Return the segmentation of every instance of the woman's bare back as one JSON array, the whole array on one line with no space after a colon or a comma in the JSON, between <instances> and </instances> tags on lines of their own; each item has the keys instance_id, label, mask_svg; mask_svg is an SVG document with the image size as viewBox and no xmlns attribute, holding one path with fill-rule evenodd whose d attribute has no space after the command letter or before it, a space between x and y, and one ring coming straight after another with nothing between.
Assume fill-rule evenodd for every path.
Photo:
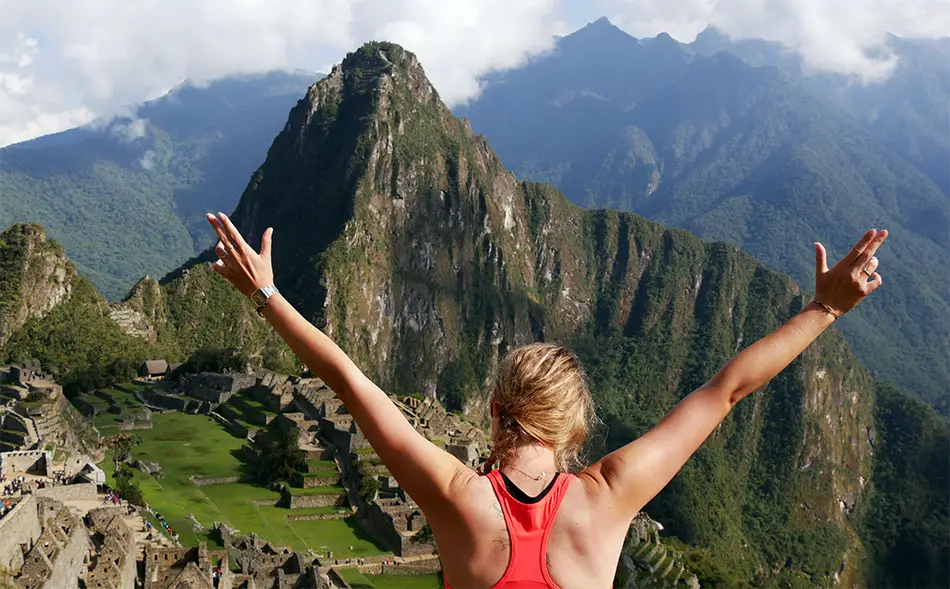
<instances>
[{"instance_id":1,"label":"woman's bare back","mask_svg":"<svg viewBox=\"0 0 950 589\"><path fill-rule=\"evenodd\" d=\"M631 518L612 512L611 503L597 477L586 471L571 478L550 532L546 557L549 574L561 589L611 587L622 544ZM502 579L509 567L511 551L511 542L501 505L487 477L473 474L459 491L456 506L443 516L437 515L429 518L437 544L448 584L454 589L490 589ZM518 485L528 496L535 496L542 492L546 483Z\"/></svg>"}]
</instances>

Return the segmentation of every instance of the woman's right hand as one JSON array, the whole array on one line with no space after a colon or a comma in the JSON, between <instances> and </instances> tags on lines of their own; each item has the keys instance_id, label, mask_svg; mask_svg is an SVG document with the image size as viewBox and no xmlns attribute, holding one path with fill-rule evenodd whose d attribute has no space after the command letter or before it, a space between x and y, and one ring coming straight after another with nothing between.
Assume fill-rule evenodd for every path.
<instances>
[{"instance_id":1,"label":"woman's right hand","mask_svg":"<svg viewBox=\"0 0 950 589\"><path fill-rule=\"evenodd\" d=\"M850 252L830 270L827 264L827 253L822 244L816 242L816 301L820 301L831 308L840 316L851 310L867 296L881 286L883 277L877 272L879 261L874 255L889 234L886 230L879 231L872 229L866 233Z\"/></svg>"},{"instance_id":2,"label":"woman's right hand","mask_svg":"<svg viewBox=\"0 0 950 589\"><path fill-rule=\"evenodd\" d=\"M216 216L209 213L205 217L214 229L219 240L214 250L219 259L211 266L213 270L231 282L239 291L248 296L260 288L274 284L271 255L273 228L268 228L263 235L260 253L254 251L246 242L232 222L223 212Z\"/></svg>"}]
</instances>

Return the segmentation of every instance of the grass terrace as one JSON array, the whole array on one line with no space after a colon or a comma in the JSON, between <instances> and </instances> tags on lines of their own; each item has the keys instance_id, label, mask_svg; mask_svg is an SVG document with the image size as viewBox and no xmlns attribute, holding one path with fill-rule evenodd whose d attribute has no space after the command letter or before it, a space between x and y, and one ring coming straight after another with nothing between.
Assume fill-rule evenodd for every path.
<instances>
[{"instance_id":1,"label":"grass terrace","mask_svg":"<svg viewBox=\"0 0 950 589\"><path fill-rule=\"evenodd\" d=\"M250 483L239 482L196 486L189 477L216 478L239 477L250 472L240 458L240 449L244 441L233 436L206 416L169 413L153 415L153 429L136 431L143 441L134 449L132 458L159 462L163 474L155 477L136 471L135 476L146 500L179 534L181 544L195 547L201 539L217 545L210 532L214 522L224 522L242 534L253 532L278 546L288 546L297 551L332 551L337 558L351 558L377 555L386 553L349 518L328 520L289 520L287 516L300 516L347 512L345 508L284 509L276 506L280 496L278 492ZM294 489L310 493L343 493L343 487L323 487L312 489ZM206 530L196 532L188 515L192 514ZM111 475L113 467L108 456L101 466ZM321 468L334 463L322 460Z\"/></svg>"},{"instance_id":2,"label":"grass terrace","mask_svg":"<svg viewBox=\"0 0 950 589\"><path fill-rule=\"evenodd\" d=\"M91 406L94 410L93 424L106 435L114 434L120 422L131 420L141 421L145 413L145 409L135 396L135 392L145 387L139 385L127 384L121 385L124 390L116 388L107 388L98 390L93 393L85 393L78 396L74 401L79 407Z\"/></svg>"},{"instance_id":3,"label":"grass terrace","mask_svg":"<svg viewBox=\"0 0 950 589\"><path fill-rule=\"evenodd\" d=\"M375 589L442 589L443 586L441 574L428 574L426 575L363 575L363 579L369 584L366 586ZM354 589L360 589L360 585L351 584Z\"/></svg>"},{"instance_id":4,"label":"grass terrace","mask_svg":"<svg viewBox=\"0 0 950 589\"><path fill-rule=\"evenodd\" d=\"M289 489L292 496L306 496L324 494L343 494L345 490L342 486L327 486L307 488L298 488L290 486ZM295 514L298 510L294 510Z\"/></svg>"}]
</instances>

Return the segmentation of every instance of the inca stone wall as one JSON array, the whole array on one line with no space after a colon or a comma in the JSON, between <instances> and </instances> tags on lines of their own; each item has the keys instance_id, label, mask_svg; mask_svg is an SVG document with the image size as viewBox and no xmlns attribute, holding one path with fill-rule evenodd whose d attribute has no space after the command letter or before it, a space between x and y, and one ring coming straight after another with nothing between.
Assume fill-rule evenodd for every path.
<instances>
[{"instance_id":1,"label":"inca stone wall","mask_svg":"<svg viewBox=\"0 0 950 589\"><path fill-rule=\"evenodd\" d=\"M36 504L36 497L29 495L17 504L12 510L0 520L0 565L10 570L17 570L23 565L23 552L20 545L32 546L33 542L39 537L42 531Z\"/></svg>"},{"instance_id":2,"label":"inca stone wall","mask_svg":"<svg viewBox=\"0 0 950 589\"><path fill-rule=\"evenodd\" d=\"M43 497L60 501L87 500L95 500L97 497L95 483L81 483L79 484L48 486L42 489L36 489L33 493L39 497Z\"/></svg>"}]
</instances>

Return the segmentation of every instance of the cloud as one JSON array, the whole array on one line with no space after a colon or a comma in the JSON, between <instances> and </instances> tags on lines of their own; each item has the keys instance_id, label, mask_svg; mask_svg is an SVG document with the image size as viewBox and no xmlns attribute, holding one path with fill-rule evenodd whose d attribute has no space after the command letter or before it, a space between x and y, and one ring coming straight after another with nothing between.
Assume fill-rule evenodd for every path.
<instances>
[{"instance_id":1,"label":"cloud","mask_svg":"<svg viewBox=\"0 0 950 589\"><path fill-rule=\"evenodd\" d=\"M148 170L153 170L158 162L158 156L156 152L150 149L148 149L138 161L138 163L143 169Z\"/></svg>"},{"instance_id":2,"label":"cloud","mask_svg":"<svg viewBox=\"0 0 950 589\"><path fill-rule=\"evenodd\" d=\"M896 58L887 48L888 33L907 38L933 38L950 36L950 3L945 0L683 0L676 2L664 0L603 0L601 4L608 14L612 14L617 24L636 36L651 36L665 30L681 41L690 41L709 24L715 26L735 40L761 38L782 43L786 48L800 53L806 67L813 71L853 75L865 82L885 80L896 64Z\"/></svg>"},{"instance_id":3,"label":"cloud","mask_svg":"<svg viewBox=\"0 0 950 589\"><path fill-rule=\"evenodd\" d=\"M116 0L3 0L3 17L0 21L0 146L89 121L162 92L186 78L199 83L231 74L297 68L313 71L341 60L345 53L370 40L391 40L416 53L443 97L450 102L461 101L479 91L478 77L493 69L515 66L531 55L551 48L554 35L567 30L558 17L558 0L294 0L139 0L133 3Z\"/></svg>"},{"instance_id":4,"label":"cloud","mask_svg":"<svg viewBox=\"0 0 950 589\"><path fill-rule=\"evenodd\" d=\"M78 125L104 116L106 121L126 107L163 93L185 78L199 83L235 73L254 73L279 68L323 71L369 39L396 41L417 54L443 98L451 104L463 102L480 91L479 77L494 69L514 67L552 47L554 36L570 31L562 15L570 14L572 29L583 25L581 16L608 16L635 36L651 36L664 31L687 42L711 22L734 38L764 37L801 52L810 67L827 71L854 73L866 79L879 79L894 63L882 46L887 30L906 37L950 36L950 4L945 0L238 0L82 0L0 0L4 4L0 21L0 146Z\"/></svg>"},{"instance_id":5,"label":"cloud","mask_svg":"<svg viewBox=\"0 0 950 589\"><path fill-rule=\"evenodd\" d=\"M133 116L132 118L122 119L115 119L120 122L113 122L109 128L109 132L124 142L131 142L146 136L147 130L148 120Z\"/></svg>"}]
</instances>

